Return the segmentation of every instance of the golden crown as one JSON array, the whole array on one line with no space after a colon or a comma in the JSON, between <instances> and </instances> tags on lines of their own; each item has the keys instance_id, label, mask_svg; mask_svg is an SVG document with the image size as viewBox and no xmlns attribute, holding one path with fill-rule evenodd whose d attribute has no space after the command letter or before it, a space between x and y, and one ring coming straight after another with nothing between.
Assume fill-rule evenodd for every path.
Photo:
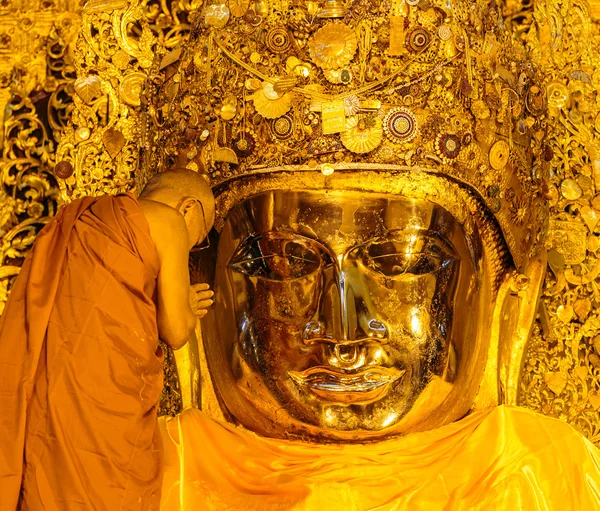
<instances>
[{"instance_id":1,"label":"golden crown","mask_svg":"<svg viewBox=\"0 0 600 511\"><path fill-rule=\"evenodd\" d=\"M332 173L336 171L382 170L388 172L422 171L442 176L477 193L497 220L518 269L542 250L546 219L545 178L552 152L543 145L546 99L541 80L494 1L438 0L347 1L327 0L324 4L311 0L217 0L196 13L190 37L184 47L167 54L156 65L143 97L146 130L142 149L144 166L156 168L157 156L161 167L177 164L208 174L213 185L222 187L237 177L281 171Z\"/></svg>"}]
</instances>

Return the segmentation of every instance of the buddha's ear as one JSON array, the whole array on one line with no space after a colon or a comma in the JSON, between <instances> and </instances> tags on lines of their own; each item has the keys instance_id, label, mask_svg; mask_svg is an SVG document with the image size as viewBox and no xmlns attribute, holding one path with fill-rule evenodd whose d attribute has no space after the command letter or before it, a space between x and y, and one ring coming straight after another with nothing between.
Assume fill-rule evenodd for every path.
<instances>
[{"instance_id":1,"label":"buddha's ear","mask_svg":"<svg viewBox=\"0 0 600 511\"><path fill-rule=\"evenodd\" d=\"M502 315L499 332L498 353L498 373L500 396L500 402L511 405L516 405L523 362L536 318L547 265L547 255L544 251L540 256L530 261L523 273L515 272L511 275L509 284L510 290L506 297L506 312Z\"/></svg>"},{"instance_id":2,"label":"buddha's ear","mask_svg":"<svg viewBox=\"0 0 600 511\"><path fill-rule=\"evenodd\" d=\"M481 387L474 403L473 409L483 409L500 404L516 405L523 361L536 318L547 264L547 257L545 252L536 258L531 260L523 272L514 271L507 274L498 291L492 319L489 352Z\"/></svg>"}]
</instances>

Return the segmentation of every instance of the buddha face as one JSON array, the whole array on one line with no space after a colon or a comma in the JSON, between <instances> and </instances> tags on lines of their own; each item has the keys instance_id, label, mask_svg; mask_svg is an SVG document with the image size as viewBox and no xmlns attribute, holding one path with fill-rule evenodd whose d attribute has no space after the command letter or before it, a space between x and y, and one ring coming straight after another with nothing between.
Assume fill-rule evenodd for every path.
<instances>
[{"instance_id":1,"label":"buddha face","mask_svg":"<svg viewBox=\"0 0 600 511\"><path fill-rule=\"evenodd\" d=\"M486 349L481 337L481 299L480 242L475 234L467 235L457 220L446 210L433 202L399 196L341 191L269 191L240 202L229 213L219 239L215 273L215 305L203 334L207 359L217 393L231 415L251 430L270 436L296 435L311 438L349 441L434 427L457 418L468 410L481 376L481 353Z\"/></svg>"}]
</instances>

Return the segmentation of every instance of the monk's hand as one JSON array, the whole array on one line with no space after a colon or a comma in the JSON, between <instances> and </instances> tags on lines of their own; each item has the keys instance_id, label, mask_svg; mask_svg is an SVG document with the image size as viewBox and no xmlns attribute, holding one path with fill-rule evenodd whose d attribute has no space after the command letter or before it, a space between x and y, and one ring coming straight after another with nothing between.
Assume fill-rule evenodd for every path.
<instances>
[{"instance_id":1,"label":"monk's hand","mask_svg":"<svg viewBox=\"0 0 600 511\"><path fill-rule=\"evenodd\" d=\"M204 317L208 311L207 309L213 304L213 299L214 293L210 289L209 284L195 284L190 286L190 305L194 314L199 318Z\"/></svg>"}]
</instances>

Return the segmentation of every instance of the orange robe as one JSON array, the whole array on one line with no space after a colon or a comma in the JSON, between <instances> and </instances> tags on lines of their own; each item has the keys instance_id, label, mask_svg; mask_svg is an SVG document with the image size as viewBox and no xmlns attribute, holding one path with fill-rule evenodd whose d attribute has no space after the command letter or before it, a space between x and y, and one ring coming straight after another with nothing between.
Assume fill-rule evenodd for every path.
<instances>
[{"instance_id":1,"label":"orange robe","mask_svg":"<svg viewBox=\"0 0 600 511\"><path fill-rule=\"evenodd\" d=\"M363 445L318 445L301 442L262 438L241 428L211 420L198 410L189 409L173 420L160 419L164 440L166 462L161 510L166 511L321 511L325 510L340 511L594 511L600 509L600 454L597 448L567 424L524 409L501 406L490 410L473 414L460 421L435 430Z\"/></svg>"},{"instance_id":2,"label":"orange robe","mask_svg":"<svg viewBox=\"0 0 600 511\"><path fill-rule=\"evenodd\" d=\"M162 448L157 419L157 407L162 384L162 351L158 345L157 320L154 298L159 261L144 215L133 195L79 199L61 210L55 219L42 230L18 277L0 323L0 511L49 511L93 510L98 511L153 510L158 508L162 475Z\"/></svg>"}]
</instances>

